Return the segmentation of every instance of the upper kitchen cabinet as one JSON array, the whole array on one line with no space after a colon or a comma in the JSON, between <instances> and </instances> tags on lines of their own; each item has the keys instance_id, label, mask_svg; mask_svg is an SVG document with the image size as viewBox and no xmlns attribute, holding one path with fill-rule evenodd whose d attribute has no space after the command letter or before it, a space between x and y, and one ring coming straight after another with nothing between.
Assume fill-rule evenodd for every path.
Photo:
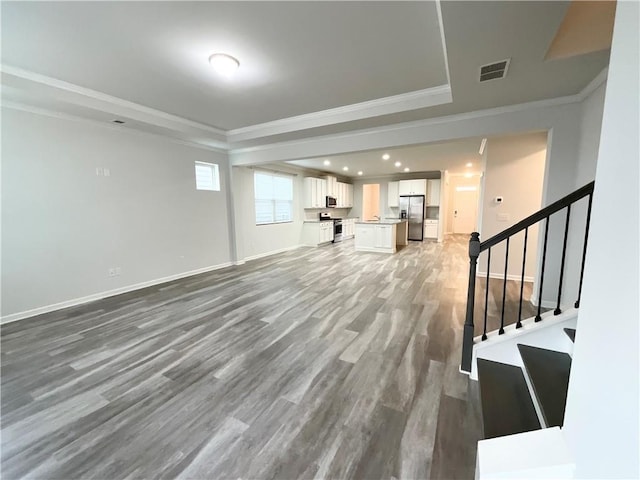
<instances>
[{"instance_id":1,"label":"upper kitchen cabinet","mask_svg":"<svg viewBox=\"0 0 640 480\"><path fill-rule=\"evenodd\" d=\"M426 206L440 206L440 192L441 180L437 179L432 180L427 180L427 187Z\"/></svg>"},{"instance_id":2,"label":"upper kitchen cabinet","mask_svg":"<svg viewBox=\"0 0 640 480\"><path fill-rule=\"evenodd\" d=\"M351 208L353 205L353 185L340 182L336 182L336 184L334 196L336 196L338 208Z\"/></svg>"},{"instance_id":3,"label":"upper kitchen cabinet","mask_svg":"<svg viewBox=\"0 0 640 480\"><path fill-rule=\"evenodd\" d=\"M427 179L415 179L413 180L403 180L399 181L399 195L427 195Z\"/></svg>"},{"instance_id":4,"label":"upper kitchen cabinet","mask_svg":"<svg viewBox=\"0 0 640 480\"><path fill-rule=\"evenodd\" d=\"M327 184L327 180L310 177L304 177L304 208L326 208Z\"/></svg>"},{"instance_id":5,"label":"upper kitchen cabinet","mask_svg":"<svg viewBox=\"0 0 640 480\"><path fill-rule=\"evenodd\" d=\"M327 195L331 196L336 197L338 196L337 187L337 181L336 177L332 176L327 176L326 178L327 190Z\"/></svg>"},{"instance_id":6,"label":"upper kitchen cabinet","mask_svg":"<svg viewBox=\"0 0 640 480\"><path fill-rule=\"evenodd\" d=\"M394 181L392 182L388 182L388 207L399 207L399 181Z\"/></svg>"}]
</instances>

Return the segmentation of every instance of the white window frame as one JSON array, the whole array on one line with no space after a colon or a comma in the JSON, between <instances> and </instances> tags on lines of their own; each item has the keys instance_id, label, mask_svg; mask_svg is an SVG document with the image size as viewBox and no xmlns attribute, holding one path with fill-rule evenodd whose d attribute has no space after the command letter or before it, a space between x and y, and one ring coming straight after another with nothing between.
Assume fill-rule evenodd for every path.
<instances>
[{"instance_id":1,"label":"white window frame","mask_svg":"<svg viewBox=\"0 0 640 480\"><path fill-rule=\"evenodd\" d=\"M294 214L293 209L293 176L285 173L281 173L261 170L256 170L254 173L254 204L255 222L256 226L265 225L289 223L292 223ZM256 183L258 175L268 176L274 178L280 178L288 180L291 188L290 195L278 195L274 190L270 195L263 198L258 198ZM266 202L270 202L272 215L268 221L259 221L258 216L258 203L265 204ZM289 205L289 218L278 220L276 216L278 204L282 204L287 202ZM290 196L290 198L277 198L280 196Z\"/></svg>"},{"instance_id":2,"label":"white window frame","mask_svg":"<svg viewBox=\"0 0 640 480\"><path fill-rule=\"evenodd\" d=\"M196 189L206 191L220 191L220 181L219 168L218 164L196 161L194 171L195 175Z\"/></svg>"}]
</instances>

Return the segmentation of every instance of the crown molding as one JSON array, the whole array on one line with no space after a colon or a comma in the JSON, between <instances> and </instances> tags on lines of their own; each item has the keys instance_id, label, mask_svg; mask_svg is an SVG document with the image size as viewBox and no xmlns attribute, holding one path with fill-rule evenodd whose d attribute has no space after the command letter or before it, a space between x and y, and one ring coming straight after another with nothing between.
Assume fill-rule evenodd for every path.
<instances>
[{"instance_id":1,"label":"crown molding","mask_svg":"<svg viewBox=\"0 0 640 480\"><path fill-rule=\"evenodd\" d=\"M125 118L160 128L167 129L198 140L198 142L211 147L228 149L226 131L208 125L193 121L116 97L53 78L8 65L1 64L0 69L3 84L34 95L50 98L91 110L108 113L117 118Z\"/></svg>"},{"instance_id":2,"label":"crown molding","mask_svg":"<svg viewBox=\"0 0 640 480\"><path fill-rule=\"evenodd\" d=\"M238 142L312 128L358 120L366 118L412 110L444 104L452 102L452 97L450 85L443 85L435 87L406 93L310 113L227 131L229 143Z\"/></svg>"},{"instance_id":3,"label":"crown molding","mask_svg":"<svg viewBox=\"0 0 640 480\"><path fill-rule=\"evenodd\" d=\"M315 136L302 139L267 144L229 150L230 155L241 155L266 151L277 148L303 145L320 140L338 140L348 138L357 135L365 137L369 137L401 131L407 129L420 128L459 122L467 120L477 120L489 117L535 109L579 103L584 99L580 94L560 97L519 104L510 105L488 109L432 118L370 128L322 136ZM243 163L235 163L232 156L232 165L239 165Z\"/></svg>"},{"instance_id":4,"label":"crown molding","mask_svg":"<svg viewBox=\"0 0 640 480\"><path fill-rule=\"evenodd\" d=\"M605 67L586 87L577 94L581 101L585 99L607 80L608 72L608 67Z\"/></svg>"},{"instance_id":5,"label":"crown molding","mask_svg":"<svg viewBox=\"0 0 640 480\"><path fill-rule=\"evenodd\" d=\"M200 143L147 131L139 129L130 128L120 125L100 121L52 110L47 109L9 100L2 100L0 107L58 119L74 121L86 123L111 130L120 131L124 131L131 134L160 139L181 145L221 153L228 154L227 148L220 148L204 143Z\"/></svg>"}]
</instances>

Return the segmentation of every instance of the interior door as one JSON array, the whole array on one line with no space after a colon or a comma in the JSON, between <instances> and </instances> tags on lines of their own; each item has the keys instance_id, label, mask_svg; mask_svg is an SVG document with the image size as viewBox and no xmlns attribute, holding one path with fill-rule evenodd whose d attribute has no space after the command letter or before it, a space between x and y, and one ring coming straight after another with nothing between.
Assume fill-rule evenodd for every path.
<instances>
[{"instance_id":1,"label":"interior door","mask_svg":"<svg viewBox=\"0 0 640 480\"><path fill-rule=\"evenodd\" d=\"M454 200L453 233L461 233L468 234L475 231L477 223L478 191L477 187L458 187L454 192Z\"/></svg>"}]
</instances>

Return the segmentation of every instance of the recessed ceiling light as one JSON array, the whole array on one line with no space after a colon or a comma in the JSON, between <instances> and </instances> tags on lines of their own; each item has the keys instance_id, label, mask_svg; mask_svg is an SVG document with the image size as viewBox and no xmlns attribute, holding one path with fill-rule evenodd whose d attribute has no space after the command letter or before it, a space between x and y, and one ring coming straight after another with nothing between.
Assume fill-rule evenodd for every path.
<instances>
[{"instance_id":1,"label":"recessed ceiling light","mask_svg":"<svg viewBox=\"0 0 640 480\"><path fill-rule=\"evenodd\" d=\"M466 173L464 176L467 178L470 178L474 175L470 173Z\"/></svg>"},{"instance_id":2,"label":"recessed ceiling light","mask_svg":"<svg viewBox=\"0 0 640 480\"><path fill-rule=\"evenodd\" d=\"M410 170L410 168L409 167L405 167L404 170L405 172L409 172Z\"/></svg>"},{"instance_id":3,"label":"recessed ceiling light","mask_svg":"<svg viewBox=\"0 0 640 480\"><path fill-rule=\"evenodd\" d=\"M239 61L235 58L227 54L221 53L213 53L209 58L209 63L218 74L225 76L231 76L239 67Z\"/></svg>"},{"instance_id":4,"label":"recessed ceiling light","mask_svg":"<svg viewBox=\"0 0 640 480\"><path fill-rule=\"evenodd\" d=\"M362 176L363 175L363 171L359 171L356 173L360 176Z\"/></svg>"},{"instance_id":5,"label":"recessed ceiling light","mask_svg":"<svg viewBox=\"0 0 640 480\"><path fill-rule=\"evenodd\" d=\"M389 160L390 156L389 154L384 154L382 157L383 160Z\"/></svg>"},{"instance_id":6,"label":"recessed ceiling light","mask_svg":"<svg viewBox=\"0 0 640 480\"><path fill-rule=\"evenodd\" d=\"M470 162L469 161L466 165L466 167L472 167L472 163Z\"/></svg>"},{"instance_id":7,"label":"recessed ceiling light","mask_svg":"<svg viewBox=\"0 0 640 480\"><path fill-rule=\"evenodd\" d=\"M347 171L350 169L346 166L344 166L343 169L343 171Z\"/></svg>"},{"instance_id":8,"label":"recessed ceiling light","mask_svg":"<svg viewBox=\"0 0 640 480\"><path fill-rule=\"evenodd\" d=\"M327 166L331 164L330 160L324 160L324 162L323 162L325 166Z\"/></svg>"},{"instance_id":9,"label":"recessed ceiling light","mask_svg":"<svg viewBox=\"0 0 640 480\"><path fill-rule=\"evenodd\" d=\"M400 167L401 166L401 162L400 161L396 161L394 165L397 167Z\"/></svg>"}]
</instances>

